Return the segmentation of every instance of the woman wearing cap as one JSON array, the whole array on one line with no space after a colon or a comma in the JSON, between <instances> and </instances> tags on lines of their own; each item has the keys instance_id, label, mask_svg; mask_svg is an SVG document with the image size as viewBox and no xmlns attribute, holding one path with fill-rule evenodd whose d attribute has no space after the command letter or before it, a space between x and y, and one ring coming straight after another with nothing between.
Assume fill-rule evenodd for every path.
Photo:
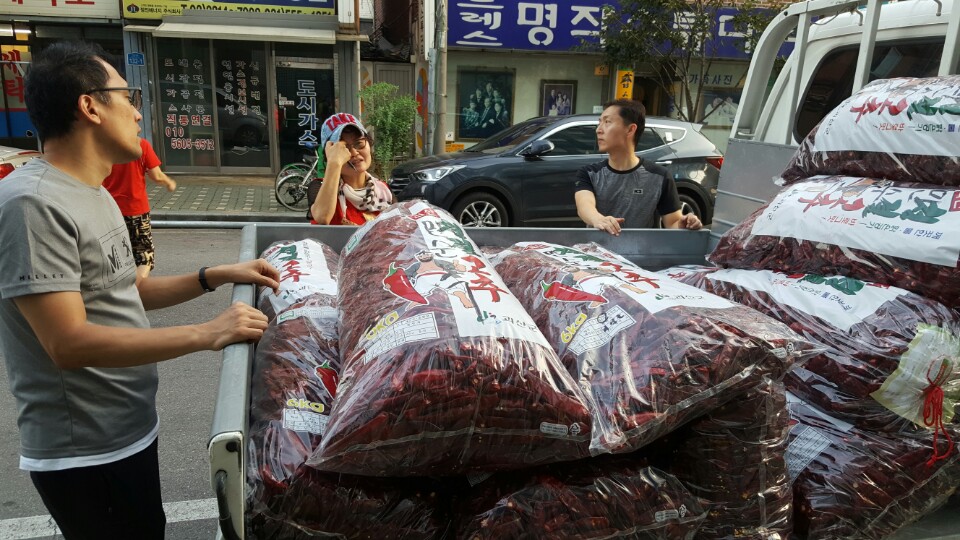
<instances>
[{"instance_id":1,"label":"woman wearing cap","mask_svg":"<svg viewBox=\"0 0 960 540\"><path fill-rule=\"evenodd\" d=\"M311 183L308 193L311 223L337 225L361 225L372 219L393 202L393 196L388 186L368 172L372 164L372 141L361 122L349 113L336 113L324 121L321 132L321 142L326 158L326 165L322 182L315 180Z\"/></svg>"}]
</instances>

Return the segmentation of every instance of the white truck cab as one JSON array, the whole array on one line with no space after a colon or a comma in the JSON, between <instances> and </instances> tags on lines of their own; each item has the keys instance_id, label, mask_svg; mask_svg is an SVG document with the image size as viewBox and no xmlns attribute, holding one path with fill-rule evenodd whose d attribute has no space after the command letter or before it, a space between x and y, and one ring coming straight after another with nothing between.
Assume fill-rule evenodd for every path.
<instances>
[{"instance_id":1,"label":"white truck cab","mask_svg":"<svg viewBox=\"0 0 960 540\"><path fill-rule=\"evenodd\" d=\"M912 0L885 2L878 0L812 0L793 4L777 15L764 31L754 52L731 133L719 182L712 231L711 248L720 236L775 196L779 189L773 182L785 168L800 142L833 108L872 80L897 77L925 77L958 73L960 62L960 0ZM773 71L781 45L793 35L796 46L771 86Z\"/></svg>"},{"instance_id":2,"label":"white truck cab","mask_svg":"<svg viewBox=\"0 0 960 540\"><path fill-rule=\"evenodd\" d=\"M767 28L758 43L751 64L731 134L733 138L796 146L826 114L869 81L897 77L927 77L958 73L958 55L960 51L960 0L913 0L885 3L878 1L814 0L794 4L779 14ZM795 31L796 46L772 87L767 89L776 54L785 39Z\"/></svg>"}]
</instances>

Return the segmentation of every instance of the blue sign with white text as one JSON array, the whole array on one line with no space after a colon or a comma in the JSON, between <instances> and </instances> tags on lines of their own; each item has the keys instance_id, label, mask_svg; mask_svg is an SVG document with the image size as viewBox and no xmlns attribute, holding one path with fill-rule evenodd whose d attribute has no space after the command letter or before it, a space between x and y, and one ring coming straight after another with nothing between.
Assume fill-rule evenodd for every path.
<instances>
[{"instance_id":1,"label":"blue sign with white text","mask_svg":"<svg viewBox=\"0 0 960 540\"><path fill-rule=\"evenodd\" d=\"M145 57L143 53L127 53L127 65L134 65L141 66L145 65Z\"/></svg>"},{"instance_id":2,"label":"blue sign with white text","mask_svg":"<svg viewBox=\"0 0 960 540\"><path fill-rule=\"evenodd\" d=\"M505 0L466 0L450 2L449 8L447 47L457 48L512 49L551 52L571 52L585 42L598 44L603 14L603 6L614 4L612 0L576 0L572 3ZM732 19L737 12L737 8L719 8L716 13L716 29L713 37L705 46L706 56L731 59L746 59L750 57L738 45L745 37L733 28ZM689 27L692 13L676 13L673 23L678 28ZM784 45L780 52L784 56L793 50L792 42Z\"/></svg>"}]
</instances>

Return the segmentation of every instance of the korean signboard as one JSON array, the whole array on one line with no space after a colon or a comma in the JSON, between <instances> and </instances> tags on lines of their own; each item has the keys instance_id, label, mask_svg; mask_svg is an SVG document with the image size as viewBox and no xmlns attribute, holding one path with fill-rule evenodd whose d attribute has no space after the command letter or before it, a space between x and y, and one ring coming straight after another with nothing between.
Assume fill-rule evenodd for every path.
<instances>
[{"instance_id":1,"label":"korean signboard","mask_svg":"<svg viewBox=\"0 0 960 540\"><path fill-rule=\"evenodd\" d=\"M119 7L116 1L109 0L10 0L0 4L0 15L17 15L26 17L39 16L74 17L112 19L120 18Z\"/></svg>"},{"instance_id":2,"label":"korean signboard","mask_svg":"<svg viewBox=\"0 0 960 540\"><path fill-rule=\"evenodd\" d=\"M190 0L122 0L123 16L129 19L159 19L164 16L181 15L185 9L191 9L234 12L267 13L281 13L305 15L334 15L334 0L232 0L228 2L217 0L210 1Z\"/></svg>"},{"instance_id":3,"label":"korean signboard","mask_svg":"<svg viewBox=\"0 0 960 540\"><path fill-rule=\"evenodd\" d=\"M462 0L450 2L448 21L448 47L455 48L511 49L560 52L571 51L585 43L598 43L603 17L603 6L615 4L615 0L575 0L571 3L540 1L488 0ZM733 28L733 18L737 12L737 8L720 8L716 13L716 29L713 39L705 45L708 55L719 58L748 59L740 44L745 37ZM692 13L678 13L672 24L681 29L691 26ZM780 54L788 54L792 48L792 43L782 49Z\"/></svg>"}]
</instances>

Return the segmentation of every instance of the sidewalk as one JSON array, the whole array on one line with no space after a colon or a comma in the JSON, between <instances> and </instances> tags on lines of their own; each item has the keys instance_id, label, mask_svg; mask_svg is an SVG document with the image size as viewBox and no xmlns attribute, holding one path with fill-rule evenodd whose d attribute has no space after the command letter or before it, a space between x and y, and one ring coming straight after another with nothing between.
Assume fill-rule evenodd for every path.
<instances>
[{"instance_id":1,"label":"sidewalk","mask_svg":"<svg viewBox=\"0 0 960 540\"><path fill-rule=\"evenodd\" d=\"M172 193L154 182L147 181L147 191L151 206L151 219L156 222L173 221L232 221L255 222L260 221L306 223L305 212L294 212L278 204L274 195L274 176L214 176L170 174L177 183L177 189Z\"/></svg>"}]
</instances>

